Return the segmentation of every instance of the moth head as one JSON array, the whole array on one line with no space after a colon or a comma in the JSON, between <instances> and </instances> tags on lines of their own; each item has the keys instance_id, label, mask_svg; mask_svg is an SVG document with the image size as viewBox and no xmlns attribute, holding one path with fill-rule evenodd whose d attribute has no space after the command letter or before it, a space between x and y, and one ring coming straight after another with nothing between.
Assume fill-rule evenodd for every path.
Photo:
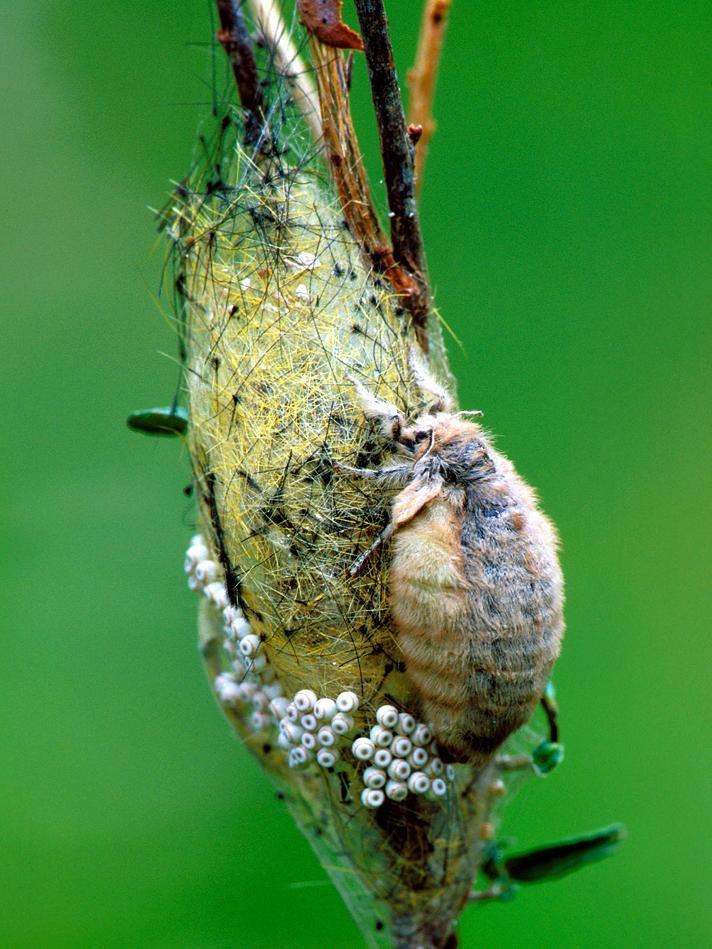
<instances>
[{"instance_id":1,"label":"moth head","mask_svg":"<svg viewBox=\"0 0 712 949\"><path fill-rule=\"evenodd\" d=\"M494 465L488 453L481 427L476 423L466 420L461 412L456 415L440 413L418 417L411 429L414 443L414 466L427 469L451 483L463 483L480 480L494 470Z\"/></svg>"}]
</instances>

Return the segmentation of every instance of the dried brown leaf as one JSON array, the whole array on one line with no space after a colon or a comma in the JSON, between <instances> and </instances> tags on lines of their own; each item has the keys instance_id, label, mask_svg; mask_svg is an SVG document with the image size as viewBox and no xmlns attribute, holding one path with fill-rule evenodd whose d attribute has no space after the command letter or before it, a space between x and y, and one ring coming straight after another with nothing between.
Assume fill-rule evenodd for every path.
<instances>
[{"instance_id":1,"label":"dried brown leaf","mask_svg":"<svg viewBox=\"0 0 712 949\"><path fill-rule=\"evenodd\" d=\"M341 18L343 0L298 0L298 9L303 23L310 32L325 45L341 49L364 50L362 39L358 33L351 29Z\"/></svg>"}]
</instances>

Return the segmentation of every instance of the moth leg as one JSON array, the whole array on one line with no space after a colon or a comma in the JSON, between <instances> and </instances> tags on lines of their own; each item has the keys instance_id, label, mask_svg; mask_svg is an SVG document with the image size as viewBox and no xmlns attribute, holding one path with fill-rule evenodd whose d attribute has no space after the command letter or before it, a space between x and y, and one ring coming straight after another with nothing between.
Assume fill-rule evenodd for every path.
<instances>
[{"instance_id":1,"label":"moth leg","mask_svg":"<svg viewBox=\"0 0 712 949\"><path fill-rule=\"evenodd\" d=\"M408 481L413 469L411 464L403 464L377 469L373 469L353 467L336 462L333 467L349 475L359 478L370 479L382 485L392 487L401 487Z\"/></svg>"},{"instance_id":2,"label":"moth leg","mask_svg":"<svg viewBox=\"0 0 712 949\"><path fill-rule=\"evenodd\" d=\"M410 349L410 365L416 384L425 398L430 400L427 407L427 413L433 413L442 412L451 413L454 407L452 396L433 378L415 347Z\"/></svg>"},{"instance_id":3,"label":"moth leg","mask_svg":"<svg viewBox=\"0 0 712 949\"><path fill-rule=\"evenodd\" d=\"M358 380L351 378L364 414L367 419L376 421L383 437L396 444L401 444L402 433L405 426L405 420L402 414L392 403L379 399L368 391Z\"/></svg>"},{"instance_id":4,"label":"moth leg","mask_svg":"<svg viewBox=\"0 0 712 949\"><path fill-rule=\"evenodd\" d=\"M387 540L391 537L395 530L395 525L392 520L381 532L376 539L367 550L362 553L354 562L348 570L349 576L355 576L369 557Z\"/></svg>"}]
</instances>

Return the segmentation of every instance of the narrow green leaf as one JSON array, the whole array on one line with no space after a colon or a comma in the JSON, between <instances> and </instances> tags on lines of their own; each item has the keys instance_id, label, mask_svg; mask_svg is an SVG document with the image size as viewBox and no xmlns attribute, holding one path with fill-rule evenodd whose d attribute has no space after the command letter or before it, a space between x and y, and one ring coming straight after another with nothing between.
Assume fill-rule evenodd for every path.
<instances>
[{"instance_id":1,"label":"narrow green leaf","mask_svg":"<svg viewBox=\"0 0 712 949\"><path fill-rule=\"evenodd\" d=\"M562 877L587 865L605 858L615 853L626 835L623 824L615 824L596 831L560 841L554 844L507 858L503 862L503 867L510 879L521 882L535 882Z\"/></svg>"},{"instance_id":2,"label":"narrow green leaf","mask_svg":"<svg viewBox=\"0 0 712 949\"><path fill-rule=\"evenodd\" d=\"M159 407L132 412L127 419L127 424L130 429L152 436L176 436L183 435L187 432L188 420L187 411L180 407Z\"/></svg>"}]
</instances>

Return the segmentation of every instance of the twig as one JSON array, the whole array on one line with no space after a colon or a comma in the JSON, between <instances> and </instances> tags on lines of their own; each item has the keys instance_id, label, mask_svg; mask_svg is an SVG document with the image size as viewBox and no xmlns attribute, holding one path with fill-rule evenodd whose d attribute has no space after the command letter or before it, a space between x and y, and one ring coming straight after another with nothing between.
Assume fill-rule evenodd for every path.
<instances>
[{"instance_id":1,"label":"twig","mask_svg":"<svg viewBox=\"0 0 712 949\"><path fill-rule=\"evenodd\" d=\"M322 126L319 101L316 88L292 40L276 0L248 0L257 27L267 47L271 50L285 80L291 91L293 99L308 126L315 141L319 143L322 138Z\"/></svg>"},{"instance_id":2,"label":"twig","mask_svg":"<svg viewBox=\"0 0 712 949\"><path fill-rule=\"evenodd\" d=\"M415 147L415 181L416 191L419 195L422 185L429 141L436 127L432 114L432 108L439 64L451 0L425 0L422 21L414 67L408 74L408 82L410 93L408 119L410 127L423 129Z\"/></svg>"},{"instance_id":3,"label":"twig","mask_svg":"<svg viewBox=\"0 0 712 949\"><path fill-rule=\"evenodd\" d=\"M496 763L499 769L503 771L514 771L530 769L532 766L532 757L528 754L521 754L519 755L501 755L496 758Z\"/></svg>"},{"instance_id":4,"label":"twig","mask_svg":"<svg viewBox=\"0 0 712 949\"><path fill-rule=\"evenodd\" d=\"M354 236L369 257L382 252L388 243L381 229L372 201L364 167L361 162L356 135L352 122L348 102L347 73L342 53L336 49L325 45L310 32L310 46L316 72L321 107L323 134L326 150L326 156L330 164L344 214Z\"/></svg>"},{"instance_id":5,"label":"twig","mask_svg":"<svg viewBox=\"0 0 712 949\"><path fill-rule=\"evenodd\" d=\"M396 261L404 266L418 281L421 297L419 318L424 319L427 314L428 287L425 278L424 251L416 204L415 189L413 145L407 130L394 62L383 0L354 0L362 34L378 128L390 216L393 250Z\"/></svg>"},{"instance_id":6,"label":"twig","mask_svg":"<svg viewBox=\"0 0 712 949\"><path fill-rule=\"evenodd\" d=\"M404 307L413 313L414 305L421 301L421 290L417 281L396 259L381 226L373 203L365 170L361 158L356 134L351 117L348 98L349 74L348 66L341 51L333 46L325 45L312 31L308 30L311 53L315 69L320 101L325 152L343 212L351 232L374 269L386 277L402 300ZM423 351L427 350L426 320L413 320L418 341Z\"/></svg>"},{"instance_id":7,"label":"twig","mask_svg":"<svg viewBox=\"0 0 712 949\"><path fill-rule=\"evenodd\" d=\"M479 903L501 899L503 896L511 893L511 885L497 881L490 886L487 890L481 891L475 891L469 894L468 899L468 903Z\"/></svg>"},{"instance_id":8,"label":"twig","mask_svg":"<svg viewBox=\"0 0 712 949\"><path fill-rule=\"evenodd\" d=\"M216 0L221 26L217 34L217 38L225 50L231 65L240 101L245 114L245 140L247 144L258 146L261 142L264 151L264 143L269 137L265 117L266 111L250 37L244 19L241 0Z\"/></svg>"},{"instance_id":9,"label":"twig","mask_svg":"<svg viewBox=\"0 0 712 949\"><path fill-rule=\"evenodd\" d=\"M545 713L549 728L549 741L556 744L559 740L559 733L558 718L559 710L554 695L545 691L541 698L540 703Z\"/></svg>"}]
</instances>

